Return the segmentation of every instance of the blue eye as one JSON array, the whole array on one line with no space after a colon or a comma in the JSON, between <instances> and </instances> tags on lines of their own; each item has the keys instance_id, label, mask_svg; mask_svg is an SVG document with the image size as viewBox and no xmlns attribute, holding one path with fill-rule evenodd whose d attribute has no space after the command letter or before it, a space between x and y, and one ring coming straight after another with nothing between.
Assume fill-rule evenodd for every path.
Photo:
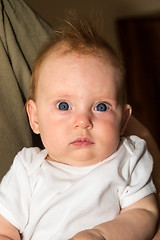
<instances>
[{"instance_id":1,"label":"blue eye","mask_svg":"<svg viewBox=\"0 0 160 240\"><path fill-rule=\"evenodd\" d=\"M59 110L66 111L70 109L70 107L68 103L66 102L59 102L57 105L57 107Z\"/></svg>"},{"instance_id":2,"label":"blue eye","mask_svg":"<svg viewBox=\"0 0 160 240\"><path fill-rule=\"evenodd\" d=\"M95 111L107 111L109 108L109 106L105 103L100 103L95 107Z\"/></svg>"}]
</instances>

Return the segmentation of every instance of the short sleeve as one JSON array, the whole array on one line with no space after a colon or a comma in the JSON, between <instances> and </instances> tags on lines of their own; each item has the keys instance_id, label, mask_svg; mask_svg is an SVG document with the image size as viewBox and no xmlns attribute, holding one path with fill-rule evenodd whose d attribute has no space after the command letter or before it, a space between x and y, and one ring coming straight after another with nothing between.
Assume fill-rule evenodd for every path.
<instances>
[{"instance_id":1,"label":"short sleeve","mask_svg":"<svg viewBox=\"0 0 160 240\"><path fill-rule=\"evenodd\" d=\"M26 169L21 158L19 154L15 157L13 164L10 169L9 171L2 180L0 188L0 215L1 215L17 228L21 232L23 231L28 221L29 207L29 203L31 195L30 185L29 181L29 177L27 173Z\"/></svg>"},{"instance_id":2,"label":"short sleeve","mask_svg":"<svg viewBox=\"0 0 160 240\"><path fill-rule=\"evenodd\" d=\"M121 208L127 207L128 205L132 204L141 199L151 194L156 192L156 190L151 178L151 175L153 167L153 161L151 156L147 149L145 141L135 136L131 136L129 142L124 142L124 144L129 152L130 152L131 156L127 165L122 168L124 168L125 176L122 176L127 179L127 184L125 188L120 197L120 200ZM128 172L128 174L125 173Z\"/></svg>"}]
</instances>

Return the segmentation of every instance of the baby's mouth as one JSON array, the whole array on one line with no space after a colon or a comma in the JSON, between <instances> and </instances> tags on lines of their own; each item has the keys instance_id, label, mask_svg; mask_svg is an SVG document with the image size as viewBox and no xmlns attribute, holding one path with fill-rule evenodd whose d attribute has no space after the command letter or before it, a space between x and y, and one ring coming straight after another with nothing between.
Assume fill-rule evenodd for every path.
<instances>
[{"instance_id":1,"label":"baby's mouth","mask_svg":"<svg viewBox=\"0 0 160 240\"><path fill-rule=\"evenodd\" d=\"M91 139L84 137L80 137L76 138L72 143L71 141L71 145L79 147L84 146L89 146L94 144L94 143Z\"/></svg>"}]
</instances>

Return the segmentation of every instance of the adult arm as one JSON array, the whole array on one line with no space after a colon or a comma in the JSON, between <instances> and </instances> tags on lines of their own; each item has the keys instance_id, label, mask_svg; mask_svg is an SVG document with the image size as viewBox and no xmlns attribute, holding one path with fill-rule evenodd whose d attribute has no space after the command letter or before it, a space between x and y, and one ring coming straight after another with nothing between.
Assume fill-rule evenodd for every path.
<instances>
[{"instance_id":1,"label":"adult arm","mask_svg":"<svg viewBox=\"0 0 160 240\"><path fill-rule=\"evenodd\" d=\"M159 172L160 166L160 151L158 146L153 137L147 128L143 125L135 118L132 116L129 121L128 125L126 129L126 135L131 135L133 134L138 136L142 138L146 141L147 145L148 148L153 158L154 162L153 171L153 175L152 173L154 183L157 191L156 196L159 208L160 208L160 170ZM159 240L160 238L160 221L159 221L156 234L153 240Z\"/></svg>"},{"instance_id":2,"label":"adult arm","mask_svg":"<svg viewBox=\"0 0 160 240\"><path fill-rule=\"evenodd\" d=\"M160 151L153 137L147 128L143 125L135 118L132 116L130 119L126 129L125 135L136 135L142 138L146 141L148 149L152 156L154 161L153 172L153 179L156 186L157 191L157 195L159 202L159 206L160 204L160 194L159 196L160 190L160 175L159 171L160 167Z\"/></svg>"},{"instance_id":3,"label":"adult arm","mask_svg":"<svg viewBox=\"0 0 160 240\"><path fill-rule=\"evenodd\" d=\"M158 217L158 212L156 203L154 195L148 195L150 196L146 197L139 201L127 207L122 210L119 216L118 216L113 220L99 225L92 229L83 231L77 234L72 238L69 240L151 240L155 232L157 219Z\"/></svg>"}]
</instances>

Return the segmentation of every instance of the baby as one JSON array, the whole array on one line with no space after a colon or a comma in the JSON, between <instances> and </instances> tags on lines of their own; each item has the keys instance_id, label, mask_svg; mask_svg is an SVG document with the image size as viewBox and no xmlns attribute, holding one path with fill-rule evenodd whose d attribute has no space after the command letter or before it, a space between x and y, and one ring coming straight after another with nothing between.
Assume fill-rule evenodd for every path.
<instances>
[{"instance_id":1,"label":"baby","mask_svg":"<svg viewBox=\"0 0 160 240\"><path fill-rule=\"evenodd\" d=\"M112 49L96 30L88 20L73 15L71 19L64 22L64 26L57 30L54 37L48 46L41 52L36 61L31 80L30 94L26 106L31 128L36 134L40 134L44 146L43 150L36 148L24 148L15 158L12 167L2 181L0 189L0 239L25 240L54 240L80 239L87 240L144 240L151 239L154 234L158 215L157 207L154 196L155 188L151 179L152 165L152 159L146 148L145 142L134 135L127 138L122 137L126 126L131 114L131 106L126 104L124 70L122 62Z\"/></svg>"}]
</instances>

